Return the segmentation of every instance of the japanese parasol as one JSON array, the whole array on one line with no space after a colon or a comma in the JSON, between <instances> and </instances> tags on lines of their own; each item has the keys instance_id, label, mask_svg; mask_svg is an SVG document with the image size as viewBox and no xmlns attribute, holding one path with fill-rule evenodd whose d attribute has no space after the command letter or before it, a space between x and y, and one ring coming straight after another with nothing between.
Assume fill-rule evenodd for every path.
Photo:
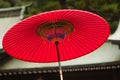
<instances>
[{"instance_id":1,"label":"japanese parasol","mask_svg":"<svg viewBox=\"0 0 120 80\"><path fill-rule=\"evenodd\" d=\"M61 61L69 60L83 56L93 51L99 47L106 41L109 34L109 26L107 22L101 17L93 13L81 10L67 9L63 10L58 10L41 13L30 17L23 20L19 22L10 29L8 31L5 35L3 39L3 47L6 52L13 57L19 59L32 62L39 62L43 63L52 62L59 62L59 64L61 80L63 80L62 76L62 72L60 62Z\"/></svg>"}]
</instances>

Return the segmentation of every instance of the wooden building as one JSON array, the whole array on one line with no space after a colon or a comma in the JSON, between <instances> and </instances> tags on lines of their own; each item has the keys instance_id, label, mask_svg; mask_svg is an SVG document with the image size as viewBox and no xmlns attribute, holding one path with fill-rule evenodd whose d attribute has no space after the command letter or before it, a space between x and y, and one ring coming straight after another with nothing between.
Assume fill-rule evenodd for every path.
<instances>
[{"instance_id":1,"label":"wooden building","mask_svg":"<svg viewBox=\"0 0 120 80\"><path fill-rule=\"evenodd\" d=\"M117 29L116 32L109 37L107 41L101 47L90 54L87 55L80 58L75 59L68 61L63 61L62 64L64 79L65 80L120 80L120 21ZM27 62L15 59L6 54L2 48L2 40L3 36L8 29L13 25L22 19L23 19L25 10L27 6L24 6L20 7L8 8L0 9L0 25L1 23L0 30L0 70L0 80L59 80L58 64L56 63L35 63Z\"/></svg>"}]
</instances>

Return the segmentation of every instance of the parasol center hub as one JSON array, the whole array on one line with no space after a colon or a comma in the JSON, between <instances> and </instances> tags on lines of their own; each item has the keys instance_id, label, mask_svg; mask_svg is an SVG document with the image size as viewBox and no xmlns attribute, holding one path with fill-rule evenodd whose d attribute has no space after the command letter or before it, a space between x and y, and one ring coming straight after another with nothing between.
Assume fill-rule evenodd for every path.
<instances>
[{"instance_id":1,"label":"parasol center hub","mask_svg":"<svg viewBox=\"0 0 120 80\"><path fill-rule=\"evenodd\" d=\"M38 27L37 29L37 33L39 36L52 42L56 42L56 41L60 42L61 41L68 35L73 31L73 27L71 23L63 21L58 21L60 22L49 23L45 23Z\"/></svg>"}]
</instances>

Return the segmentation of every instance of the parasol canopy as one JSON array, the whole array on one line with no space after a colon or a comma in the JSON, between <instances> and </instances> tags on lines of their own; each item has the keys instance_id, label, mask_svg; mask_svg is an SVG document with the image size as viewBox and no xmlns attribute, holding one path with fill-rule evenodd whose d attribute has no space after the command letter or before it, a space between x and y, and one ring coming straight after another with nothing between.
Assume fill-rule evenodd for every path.
<instances>
[{"instance_id":1,"label":"parasol canopy","mask_svg":"<svg viewBox=\"0 0 120 80\"><path fill-rule=\"evenodd\" d=\"M5 35L3 39L3 47L4 49L7 53L15 58L27 61L34 62L56 62L59 60L58 59L55 42L59 43L58 48L59 48L60 56L60 61L70 60L76 58L83 56L93 51L99 47L106 41L108 36L109 36L109 26L107 22L101 17L93 13L81 10L67 9L63 10L58 10L41 13L30 17L23 20L18 23L11 28Z\"/></svg>"}]
</instances>

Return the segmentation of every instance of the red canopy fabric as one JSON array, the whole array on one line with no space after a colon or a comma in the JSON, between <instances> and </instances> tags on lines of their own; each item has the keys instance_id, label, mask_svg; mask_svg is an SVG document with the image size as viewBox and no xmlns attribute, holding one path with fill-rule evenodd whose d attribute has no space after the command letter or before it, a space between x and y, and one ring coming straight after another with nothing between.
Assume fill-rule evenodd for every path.
<instances>
[{"instance_id":1,"label":"red canopy fabric","mask_svg":"<svg viewBox=\"0 0 120 80\"><path fill-rule=\"evenodd\" d=\"M58 46L59 47L60 55L60 60L62 61L69 60L83 56L93 51L99 47L106 41L110 31L109 30L109 26L107 22L101 17L93 13L85 11L79 10L75 10L67 9L65 10L58 10L41 13L28 18L23 20L12 27L5 35L3 39L3 47L6 52L13 57L19 59L32 62L57 62L58 60L56 48L54 43L40 36L36 33L36 30L44 24L47 23L55 23L60 21L65 22L63 21L71 23L73 27L73 29L66 37L62 39ZM48 35L50 33L49 31ZM43 33L45 32L44 30Z\"/></svg>"}]
</instances>

